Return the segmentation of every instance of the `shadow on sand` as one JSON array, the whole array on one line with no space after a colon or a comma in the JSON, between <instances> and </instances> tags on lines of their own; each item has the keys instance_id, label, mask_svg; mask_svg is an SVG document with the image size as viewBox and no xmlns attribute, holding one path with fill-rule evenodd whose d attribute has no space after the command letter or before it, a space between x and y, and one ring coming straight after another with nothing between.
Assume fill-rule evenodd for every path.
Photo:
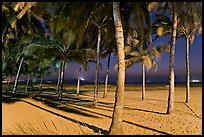
<instances>
[{"instance_id":1,"label":"shadow on sand","mask_svg":"<svg viewBox=\"0 0 204 137\"><path fill-rule=\"evenodd\" d=\"M85 126L91 129L96 133L98 133L100 130L100 133L105 134L109 133L108 132L108 131L101 128L99 128L93 125L88 124L84 122L79 121L65 116L52 111L41 107L39 106L24 100L21 100L21 101L31 105L35 107L50 113L65 119L81 125L84 126Z\"/></svg>"},{"instance_id":2,"label":"shadow on sand","mask_svg":"<svg viewBox=\"0 0 204 137\"><path fill-rule=\"evenodd\" d=\"M112 117L107 115L96 112L79 107L77 106L83 106L78 103L75 102L80 102L82 101L86 103L89 103L93 101L89 100L82 99L79 97L75 97L71 96L71 97L68 95L65 97L60 101L57 99L57 95L55 93L55 96L46 95L46 93L43 93L43 95L41 94L37 95L37 97L32 98L39 101L40 101L49 106L55 108L68 112L90 117L99 118L99 117L94 115L88 114L89 113L95 114L106 117L112 119ZM50 110L46 109L27 101L23 100L20 99L28 97L28 95L18 94L14 95L11 93L6 97L2 95L2 101L6 103L9 103L15 101L21 101L31 105L35 107L50 113L65 119L68 120L73 121L71 122L77 123L83 126L85 126L91 129L96 133L100 132L102 134L108 134L108 131L90 124L73 119L57 113ZM151 131L157 132L161 134L170 135L169 133L145 126L134 123L129 121L123 120L125 122L129 124L137 126L148 130L153 130ZM166 113L157 112L146 110L141 109L124 107L124 109L129 109L147 112L159 114L164 114ZM100 107L101 106L102 106L114 109L113 108L113 103L103 102L98 102ZM74 104L76 106L70 106L68 103ZM61 103L63 102L67 102L66 105ZM13 99L11 98L16 97ZM65 105L65 106L62 106L63 105L62 104ZM61 105L61 107L59 107L60 105ZM84 113L87 112L89 112L88 113ZM97 108L100 109L102 108ZM84 111L86 112L81 112Z\"/></svg>"}]
</instances>

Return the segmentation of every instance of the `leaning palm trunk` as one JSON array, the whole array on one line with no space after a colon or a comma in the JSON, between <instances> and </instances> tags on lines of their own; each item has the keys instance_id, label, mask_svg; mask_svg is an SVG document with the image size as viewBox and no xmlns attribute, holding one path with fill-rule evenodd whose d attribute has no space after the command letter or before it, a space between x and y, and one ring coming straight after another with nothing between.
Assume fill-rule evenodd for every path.
<instances>
[{"instance_id":1,"label":"leaning palm trunk","mask_svg":"<svg viewBox=\"0 0 204 137\"><path fill-rule=\"evenodd\" d=\"M145 66L142 62L142 100L146 99L145 98Z\"/></svg>"},{"instance_id":2,"label":"leaning palm trunk","mask_svg":"<svg viewBox=\"0 0 204 137\"><path fill-rule=\"evenodd\" d=\"M78 79L77 86L77 90L76 95L79 96L79 92L80 84L80 76L81 70L81 66L80 66L78 74Z\"/></svg>"},{"instance_id":3,"label":"leaning palm trunk","mask_svg":"<svg viewBox=\"0 0 204 137\"><path fill-rule=\"evenodd\" d=\"M2 43L3 43L6 32L8 27L8 23L6 23L6 27L5 25L3 32L2 33Z\"/></svg>"},{"instance_id":4,"label":"leaning palm trunk","mask_svg":"<svg viewBox=\"0 0 204 137\"><path fill-rule=\"evenodd\" d=\"M108 84L109 70L110 62L111 52L109 52L108 60L107 67L106 77L105 82L105 88L103 96L103 98L107 97L107 88Z\"/></svg>"},{"instance_id":5,"label":"leaning palm trunk","mask_svg":"<svg viewBox=\"0 0 204 137\"><path fill-rule=\"evenodd\" d=\"M40 86L39 90L40 94L42 92L42 88L43 76L41 76Z\"/></svg>"},{"instance_id":6,"label":"leaning palm trunk","mask_svg":"<svg viewBox=\"0 0 204 137\"><path fill-rule=\"evenodd\" d=\"M62 64L61 76L60 81L60 85L61 83L59 92L58 97L60 101L62 99L63 85L64 76L65 64L65 59L63 59Z\"/></svg>"},{"instance_id":7,"label":"leaning palm trunk","mask_svg":"<svg viewBox=\"0 0 204 137\"><path fill-rule=\"evenodd\" d=\"M16 77L13 90L13 93L16 94L17 86L20 75L20 72L21 68L24 58L25 57L22 57L20 62L19 66Z\"/></svg>"},{"instance_id":8,"label":"leaning palm trunk","mask_svg":"<svg viewBox=\"0 0 204 137\"><path fill-rule=\"evenodd\" d=\"M170 81L169 90L168 101L167 114L171 114L173 113L174 105L174 59L175 47L176 39L177 23L177 15L174 10L174 4L172 1L173 20L173 22L172 37L170 49L170 58L169 62L170 60L169 64L170 62L169 71L169 77Z\"/></svg>"},{"instance_id":9,"label":"leaning palm trunk","mask_svg":"<svg viewBox=\"0 0 204 137\"><path fill-rule=\"evenodd\" d=\"M59 71L58 78L57 86L56 93L59 94L60 82L61 75L62 67L62 63L61 63Z\"/></svg>"},{"instance_id":10,"label":"leaning palm trunk","mask_svg":"<svg viewBox=\"0 0 204 137\"><path fill-rule=\"evenodd\" d=\"M189 60L189 39L190 38L186 37L186 99L185 103L188 103L190 99L190 66L189 63L190 65Z\"/></svg>"},{"instance_id":11,"label":"leaning palm trunk","mask_svg":"<svg viewBox=\"0 0 204 137\"><path fill-rule=\"evenodd\" d=\"M94 98L93 103L94 107L96 107L98 102L97 98L98 94L98 84L99 70L100 58L99 51L100 53L100 48L101 34L101 29L99 26L98 30L98 34L97 49L97 59L96 70L95 79L95 83Z\"/></svg>"},{"instance_id":12,"label":"leaning palm trunk","mask_svg":"<svg viewBox=\"0 0 204 137\"><path fill-rule=\"evenodd\" d=\"M25 91L27 94L28 90L28 86L30 79L31 76L29 74L29 78L28 76L26 87Z\"/></svg>"},{"instance_id":13,"label":"leaning palm trunk","mask_svg":"<svg viewBox=\"0 0 204 137\"><path fill-rule=\"evenodd\" d=\"M114 22L116 34L117 47L118 55L118 76L117 89L115 95L114 111L113 112L111 125L109 130L109 134L123 134L123 111L124 93L124 87L125 77L125 73L124 48L124 42L123 31L120 14L119 3L120 2L113 2L113 10Z\"/></svg>"}]
</instances>

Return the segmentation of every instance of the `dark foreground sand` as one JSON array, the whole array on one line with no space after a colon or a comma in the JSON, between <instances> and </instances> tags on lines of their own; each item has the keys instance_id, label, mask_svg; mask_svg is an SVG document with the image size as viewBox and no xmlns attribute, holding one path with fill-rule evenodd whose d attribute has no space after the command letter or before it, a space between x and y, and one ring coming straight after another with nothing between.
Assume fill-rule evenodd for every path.
<instances>
[{"instance_id":1,"label":"dark foreground sand","mask_svg":"<svg viewBox=\"0 0 204 137\"><path fill-rule=\"evenodd\" d=\"M7 101L2 101L2 134L69 134L67 135L76 134L106 134L110 126L113 109L114 98L115 92L108 92L107 98L102 98L103 93L99 91L99 101L97 109L90 107L91 102L88 101L93 99L93 93L92 92L82 92L79 98L84 100L78 101L76 95L71 93L63 95L67 97L60 102L47 99L45 95L34 99L30 98L7 98ZM175 87L175 99L174 114L170 115L166 115L168 88L161 88L163 89L153 88L154 89L149 88L146 92L146 99L142 101L141 99L141 91L133 91L134 88L125 92L124 109L124 123L123 125L125 134L138 135L142 135L147 134L151 135L170 134L197 134L202 135L202 87L191 87L191 98L190 103L186 104L184 103L185 97L185 87Z\"/></svg>"}]
</instances>

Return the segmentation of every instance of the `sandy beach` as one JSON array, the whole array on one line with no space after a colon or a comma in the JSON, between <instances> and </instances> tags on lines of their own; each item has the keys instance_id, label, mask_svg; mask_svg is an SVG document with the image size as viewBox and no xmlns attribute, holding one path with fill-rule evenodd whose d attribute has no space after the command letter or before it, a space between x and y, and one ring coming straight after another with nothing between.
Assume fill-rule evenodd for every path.
<instances>
[{"instance_id":1,"label":"sandy beach","mask_svg":"<svg viewBox=\"0 0 204 137\"><path fill-rule=\"evenodd\" d=\"M21 97L11 97L10 95L2 94L2 134L35 134L39 135L44 134L50 134L83 135L106 134L110 126L113 109L115 92L114 91L115 87L109 85L109 88L107 98L102 98L103 94L103 88L99 88L98 99L98 107L96 108L91 107L91 102L93 99L93 86L85 85L81 87L80 97L76 96L73 90L63 93L63 101L56 101L57 95L52 92L45 91L40 95L33 98ZM191 87L191 96L189 104L184 104L185 98L185 86L175 86L175 97L174 114L166 116L168 88L164 85L160 87L156 86L146 88L146 96L145 100L141 100L141 87L126 85L125 92L123 123L124 134L135 135L190 135L202 135L202 87Z\"/></svg>"}]
</instances>

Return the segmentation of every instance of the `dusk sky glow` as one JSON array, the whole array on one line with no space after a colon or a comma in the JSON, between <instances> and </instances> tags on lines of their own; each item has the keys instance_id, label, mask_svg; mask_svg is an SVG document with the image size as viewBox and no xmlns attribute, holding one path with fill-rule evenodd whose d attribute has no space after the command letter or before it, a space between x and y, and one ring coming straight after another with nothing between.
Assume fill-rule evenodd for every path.
<instances>
[{"instance_id":1,"label":"dusk sky glow","mask_svg":"<svg viewBox=\"0 0 204 137\"><path fill-rule=\"evenodd\" d=\"M190 47L190 67L191 79L198 80L202 80L202 35L197 35L193 43ZM158 68L157 72L150 70L146 72L146 80L152 82L168 82L169 78L168 73L169 75L169 54L167 53L163 53L159 59L157 60L158 66ZM183 38L179 38L176 43L175 56L175 81L178 82L184 82L185 80L185 41ZM140 82L142 78L141 67L141 63L137 63L132 66L131 67L126 69L126 81L129 82ZM69 63L67 68L65 72L65 79L77 79L77 75L79 68L79 64L73 63ZM95 67L96 67L94 63L89 63L89 68L86 72L82 67L81 76L82 78L86 80L93 81L95 80ZM117 69L115 68L114 67L117 62L117 55L115 56L111 56L110 71L109 79L112 83L113 82L117 80ZM106 70L107 66L107 58L103 58L105 59L101 59L101 64L103 65L102 70L99 71L99 81L104 81L105 79ZM154 44L164 43L170 39L169 35L164 37L158 38ZM53 76L49 76L45 79L56 79L58 75L54 75Z\"/></svg>"},{"instance_id":2,"label":"dusk sky glow","mask_svg":"<svg viewBox=\"0 0 204 137\"><path fill-rule=\"evenodd\" d=\"M193 80L198 80L202 81L202 34L196 34L195 37L194 41L192 45L190 45L190 79ZM175 81L178 82L185 82L186 73L185 62L186 58L185 56L186 52L186 48L185 39L183 38L178 38L176 42L175 57ZM162 54L158 60L156 60L156 61L158 65L158 69L155 73L153 70L146 71L146 81L155 82L168 82L169 80L169 53L162 53ZM142 78L141 63L137 63L132 66L131 67L126 69L126 82L141 82ZM79 68L79 64L73 63L69 63L65 71L65 77L64 75L65 80L73 79L77 79L77 76ZM87 80L93 82L95 81L95 74L96 64L92 63L89 63L89 68L86 72L83 67L81 73L82 81L82 79ZM110 68L109 73L109 81L114 83L117 79L117 69L114 67L117 62L117 55L115 56L111 56ZM99 61L102 65L102 70L99 71L99 82L105 80L105 76L107 67L107 58L103 58ZM153 41L153 46L156 45L163 43L167 43L171 38L171 36L163 36L159 38L154 42ZM51 75L46 77L45 79L48 80L57 80L58 70ZM155 17L154 13L152 13L151 19L152 21L156 18ZM19 78L27 78L27 76L23 76L23 75ZM55 69L51 69L52 72Z\"/></svg>"}]
</instances>

